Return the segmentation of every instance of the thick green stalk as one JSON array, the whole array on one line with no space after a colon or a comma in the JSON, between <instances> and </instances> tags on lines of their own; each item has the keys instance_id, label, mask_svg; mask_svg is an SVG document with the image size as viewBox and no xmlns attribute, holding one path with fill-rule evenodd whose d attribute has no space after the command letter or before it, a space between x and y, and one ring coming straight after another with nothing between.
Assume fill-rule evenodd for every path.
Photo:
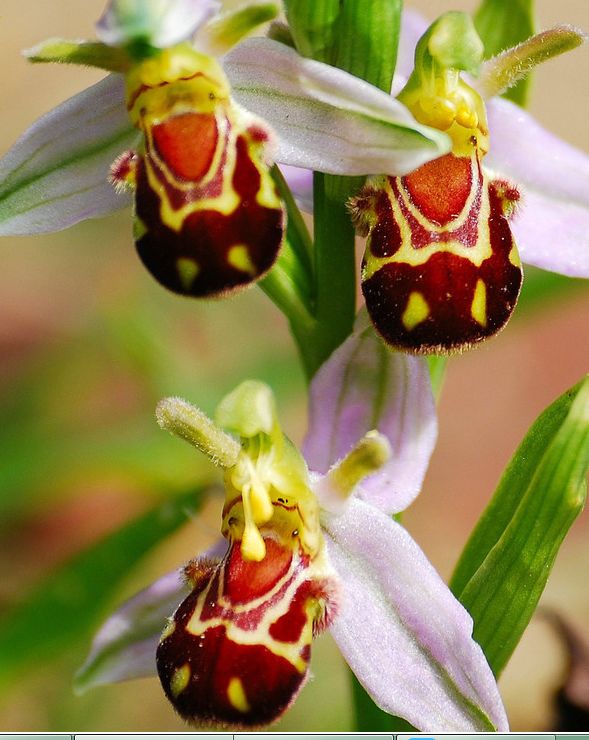
<instances>
[{"instance_id":1,"label":"thick green stalk","mask_svg":"<svg viewBox=\"0 0 589 740\"><path fill-rule=\"evenodd\" d=\"M312 336L316 371L332 352L352 331L355 313L356 278L355 263L355 233L345 203L354 188L347 183L350 179L316 173L314 179L314 222L315 258L316 326Z\"/></svg>"},{"instance_id":2,"label":"thick green stalk","mask_svg":"<svg viewBox=\"0 0 589 740\"><path fill-rule=\"evenodd\" d=\"M313 343L310 339L316 327L315 310L316 306L313 261L313 244L304 220L278 167L274 167L272 173L287 212L287 232L284 246L275 266L260 282L259 286L288 319L291 331L296 343L299 354L306 376L310 380L317 367Z\"/></svg>"},{"instance_id":3,"label":"thick green stalk","mask_svg":"<svg viewBox=\"0 0 589 740\"><path fill-rule=\"evenodd\" d=\"M374 0L369 4L360 0L285 0L284 4L293 38L300 53L343 69L385 90L390 90L397 52L402 0ZM304 355L307 371L311 377L332 352L352 331L356 307L355 235L346 206L347 199L361 186L362 178L348 178L316 173L314 180L314 273L316 325L310 336L306 336Z\"/></svg>"},{"instance_id":4,"label":"thick green stalk","mask_svg":"<svg viewBox=\"0 0 589 740\"><path fill-rule=\"evenodd\" d=\"M400 0L284 0L288 20L298 51L303 54L339 67L389 92L396 61L402 4ZM314 220L316 311L317 325L311 337L315 372L321 364L352 330L355 312L356 277L355 262L355 235L346 207L346 201L361 185L362 179L338 177L316 173L314 180ZM358 730L408 729L407 725L394 723L398 720L383 713L352 675L353 696Z\"/></svg>"}]
</instances>

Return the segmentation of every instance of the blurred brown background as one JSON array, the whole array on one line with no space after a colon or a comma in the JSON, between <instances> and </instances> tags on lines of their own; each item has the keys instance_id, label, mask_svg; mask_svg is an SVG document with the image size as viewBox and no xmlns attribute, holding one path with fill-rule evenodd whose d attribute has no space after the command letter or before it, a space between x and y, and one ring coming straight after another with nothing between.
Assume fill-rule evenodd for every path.
<instances>
[{"instance_id":1,"label":"blurred brown background","mask_svg":"<svg viewBox=\"0 0 589 740\"><path fill-rule=\"evenodd\" d=\"M199 304L183 301L162 291L139 265L131 243L130 213L122 213L54 235L1 240L0 303L0 401L9 401L23 377L34 377L44 395L36 408L49 441L81 429L107 435L113 427L152 422L152 409L159 393L184 394L208 409L244 376L261 377L276 386L284 426L296 441L304 434L304 386L284 319L256 289L227 302ZM422 495L406 516L405 524L446 578L511 454L538 413L589 370L587 335L588 291L575 290L515 319L501 336L475 351L452 360L440 407L440 439ZM51 567L153 503L151 485L123 464L104 468L74 458L55 468L38 466L46 445L35 438L30 445L30 469L51 470L28 479L30 505L14 509L0 525L0 609L13 603ZM27 65L19 51L51 36L90 38L104 0L38 0L34 4L3 0L0 9L0 57L2 64L1 154L37 116L102 76L95 71ZM58 666L39 665L31 675L21 676L0 703L0 730L174 730L186 728L173 714L154 680L101 689L79 698L72 696L70 682L77 661L66 656ZM514 730L544 730L550 721L549 695L560 679L564 667L561 648L546 625L534 621L500 682ZM589 46L550 63L536 72L531 110L547 127L587 151L587 117L589 113ZM279 728L286 730L350 730L349 692L341 659L328 638L320 639L314 656L314 678ZM589 526L586 514L575 524L559 556L542 602L561 609L589 638ZM216 502L207 507L207 519L194 522L147 559L145 567L131 573L121 598L192 555L212 537L219 522ZM589 4L580 0L537 0L540 28L565 22L589 29ZM161 363L161 382L147 385L142 378L143 359L126 348L119 325L133 336L146 334ZM158 462L160 481L187 482L203 470L188 452L171 471L164 458ZM447 9L473 10L477 3L416 0L410 5L432 18ZM11 466L10 452L0 451L0 466Z\"/></svg>"}]
</instances>

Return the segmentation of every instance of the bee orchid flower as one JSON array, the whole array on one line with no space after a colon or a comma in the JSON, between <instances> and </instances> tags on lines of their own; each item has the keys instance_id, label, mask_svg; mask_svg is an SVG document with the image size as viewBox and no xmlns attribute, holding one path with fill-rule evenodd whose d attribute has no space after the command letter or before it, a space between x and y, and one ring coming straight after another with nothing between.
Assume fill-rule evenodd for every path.
<instances>
[{"instance_id":1,"label":"bee orchid flower","mask_svg":"<svg viewBox=\"0 0 589 740\"><path fill-rule=\"evenodd\" d=\"M480 648L472 638L472 621L405 529L392 517L407 507L419 492L436 436L436 418L426 365L421 359L387 351L370 327L360 326L319 371L311 387L309 429L301 455L280 431L271 394L265 385L248 380L220 403L215 423L181 399L166 399L157 407L159 424L194 444L224 469L226 495L222 528L226 546L192 560L182 571L164 577L122 606L101 628L78 678L78 688L155 674L157 668L166 694L180 715L194 722L249 727L262 725L277 719L293 701L308 676L312 636L328 626L348 663L380 708L403 717L421 730L468 731L508 727L494 677Z\"/></svg>"},{"instance_id":2,"label":"bee orchid flower","mask_svg":"<svg viewBox=\"0 0 589 740\"><path fill-rule=\"evenodd\" d=\"M446 132L452 139L452 151L404 176L396 172L372 177L350 204L359 235L368 237L362 268L362 288L371 320L386 342L405 351L420 353L459 351L496 333L505 325L515 307L522 280L521 262L573 277L589 278L589 156L548 132L523 109L497 95L540 61L581 44L587 37L579 30L564 25L540 34L482 63L483 47L467 14L447 12L428 29L425 20L408 11L403 14L398 63L392 94L406 104L418 121ZM305 210L312 210L312 179L310 174L290 167L284 171L297 200ZM229 56L236 66L245 64L255 41L247 43ZM478 72L480 77L461 79L461 72Z\"/></svg>"}]
</instances>

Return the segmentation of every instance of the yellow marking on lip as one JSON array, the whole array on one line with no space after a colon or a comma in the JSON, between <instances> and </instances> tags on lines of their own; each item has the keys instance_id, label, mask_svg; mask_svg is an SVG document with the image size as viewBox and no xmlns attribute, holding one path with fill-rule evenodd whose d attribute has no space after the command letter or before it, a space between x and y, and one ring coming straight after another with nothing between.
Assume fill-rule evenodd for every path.
<instances>
[{"instance_id":1,"label":"yellow marking on lip","mask_svg":"<svg viewBox=\"0 0 589 740\"><path fill-rule=\"evenodd\" d=\"M180 693L186 689L191 677L191 669L189 664L187 663L175 670L170 681L170 691L175 698L179 696Z\"/></svg>"},{"instance_id":2,"label":"yellow marking on lip","mask_svg":"<svg viewBox=\"0 0 589 740\"><path fill-rule=\"evenodd\" d=\"M492 255L492 248L489 236L488 220L489 208L488 197L483 195L482 202L478 220L479 226L476 244L472 246L467 246L455 239L441 242L433 240L428 244L416 249L412 244L411 229L394 197L389 194L389 199L391 204L395 220L401 231L401 246L392 256L384 257L376 257L368 248L361 280L366 281L382 267L388 264L407 264L414 267L425 265L432 256L441 253L448 253L467 260L477 267ZM416 215L418 221L424 220Z\"/></svg>"},{"instance_id":3,"label":"yellow marking on lip","mask_svg":"<svg viewBox=\"0 0 589 740\"><path fill-rule=\"evenodd\" d=\"M471 309L471 314L474 320L478 322L481 326L485 327L487 323L487 311L486 288L484 281L478 278L475 289Z\"/></svg>"},{"instance_id":4,"label":"yellow marking on lip","mask_svg":"<svg viewBox=\"0 0 589 740\"><path fill-rule=\"evenodd\" d=\"M238 244L230 248L227 255L227 262L233 267L251 276L255 276L258 272L250 257L248 245Z\"/></svg>"},{"instance_id":5,"label":"yellow marking on lip","mask_svg":"<svg viewBox=\"0 0 589 740\"><path fill-rule=\"evenodd\" d=\"M410 294L405 310L402 315L401 320L405 328L410 331L427 319L430 313L430 307L421 293L415 291Z\"/></svg>"},{"instance_id":6,"label":"yellow marking on lip","mask_svg":"<svg viewBox=\"0 0 589 740\"><path fill-rule=\"evenodd\" d=\"M143 220L136 215L135 216L133 222L133 237L135 242L139 241L146 234L148 230Z\"/></svg>"},{"instance_id":7,"label":"yellow marking on lip","mask_svg":"<svg viewBox=\"0 0 589 740\"><path fill-rule=\"evenodd\" d=\"M521 261L517 247L515 243L514 243L509 253L508 258L511 264L519 268L521 267Z\"/></svg>"},{"instance_id":8,"label":"yellow marking on lip","mask_svg":"<svg viewBox=\"0 0 589 740\"><path fill-rule=\"evenodd\" d=\"M307 619L297 642L287 642L274 638L270 633L271 625L287 613L298 589L307 577L306 569L298 569L297 559L293 558L290 569L271 591L260 598L238 605L226 603L223 596L219 591L224 581L226 571L222 570L214 599L222 606L226 606L239 615L262 606L266 606L262 620L255 630L242 629L236 623L221 616L209 617L203 622L202 613L204 606L211 597L210 588L205 588L197 599L194 610L185 628L187 633L195 637L203 635L209 630L221 626L225 628L227 639L239 645L251 645L258 646L262 644L275 655L289 662L299 673L304 674L308 668L308 661L303 656L304 647L311 645L313 633L312 619ZM327 564L323 562L323 567L328 568ZM276 599L278 593L281 598Z\"/></svg>"},{"instance_id":9,"label":"yellow marking on lip","mask_svg":"<svg viewBox=\"0 0 589 740\"><path fill-rule=\"evenodd\" d=\"M183 286L186 290L190 289L195 279L200 271L200 266L194 259L186 257L179 257L176 261L176 265L179 278Z\"/></svg>"},{"instance_id":10,"label":"yellow marking on lip","mask_svg":"<svg viewBox=\"0 0 589 740\"><path fill-rule=\"evenodd\" d=\"M244 713L251 711L251 708L249 703L241 680L237 676L230 679L227 690L227 697L232 706L239 712Z\"/></svg>"},{"instance_id":11,"label":"yellow marking on lip","mask_svg":"<svg viewBox=\"0 0 589 740\"><path fill-rule=\"evenodd\" d=\"M176 624L173 618L169 618L163 630L160 638L160 642L163 641L174 633L176 626Z\"/></svg>"}]
</instances>

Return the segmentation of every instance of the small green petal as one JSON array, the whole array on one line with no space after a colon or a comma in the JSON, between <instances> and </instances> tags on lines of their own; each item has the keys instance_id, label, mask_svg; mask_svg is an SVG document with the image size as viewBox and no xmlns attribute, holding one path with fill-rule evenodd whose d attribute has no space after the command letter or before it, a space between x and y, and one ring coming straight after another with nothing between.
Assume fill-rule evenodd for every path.
<instances>
[{"instance_id":1,"label":"small green petal","mask_svg":"<svg viewBox=\"0 0 589 740\"><path fill-rule=\"evenodd\" d=\"M484 48L480 38L469 15L456 11L451 11L439 17L429 28L417 44L415 55L415 75L422 77L433 71L447 68L464 71L475 74L483 58Z\"/></svg>"},{"instance_id":2,"label":"small green petal","mask_svg":"<svg viewBox=\"0 0 589 740\"><path fill-rule=\"evenodd\" d=\"M478 73L484 50L482 42L475 29L471 18L465 13L453 11L443 15L434 22L418 42L415 53L415 67L407 83L398 95L398 99L407 106L419 122L448 132L453 142L452 152L459 156L471 156L473 136L477 142L479 150L485 152L488 148L488 134L484 104L479 94L460 77L460 72Z\"/></svg>"},{"instance_id":3,"label":"small green petal","mask_svg":"<svg viewBox=\"0 0 589 740\"><path fill-rule=\"evenodd\" d=\"M236 464L240 451L240 445L231 437L219 428L199 409L180 398L174 397L168 397L159 402L156 409L156 418L160 427L185 440L209 457L216 464L223 468L229 468Z\"/></svg>"},{"instance_id":4,"label":"small green petal","mask_svg":"<svg viewBox=\"0 0 589 740\"><path fill-rule=\"evenodd\" d=\"M534 67L559 55L576 48L587 41L587 35L582 31L571 26L559 26L533 36L520 44L507 50L485 62L482 67L478 88L485 97L490 97L504 93L526 77L532 71Z\"/></svg>"},{"instance_id":5,"label":"small green petal","mask_svg":"<svg viewBox=\"0 0 589 740\"><path fill-rule=\"evenodd\" d=\"M217 55L223 54L235 45L251 32L259 26L275 19L279 12L279 6L273 2L254 2L242 7L228 11L212 20L205 28L204 32L208 51Z\"/></svg>"},{"instance_id":6,"label":"small green petal","mask_svg":"<svg viewBox=\"0 0 589 740\"><path fill-rule=\"evenodd\" d=\"M123 73L128 70L130 63L129 57L123 49L112 47L99 42L80 42L57 38L47 40L32 48L23 52L24 56L32 63L61 63L95 67L109 71Z\"/></svg>"},{"instance_id":7,"label":"small green petal","mask_svg":"<svg viewBox=\"0 0 589 740\"><path fill-rule=\"evenodd\" d=\"M515 46L535 33L534 0L482 0L474 16L474 23L485 45L485 59L489 58L499 54L504 50ZM505 96L521 106L525 105L528 97L530 85L530 76L508 90Z\"/></svg>"}]
</instances>

